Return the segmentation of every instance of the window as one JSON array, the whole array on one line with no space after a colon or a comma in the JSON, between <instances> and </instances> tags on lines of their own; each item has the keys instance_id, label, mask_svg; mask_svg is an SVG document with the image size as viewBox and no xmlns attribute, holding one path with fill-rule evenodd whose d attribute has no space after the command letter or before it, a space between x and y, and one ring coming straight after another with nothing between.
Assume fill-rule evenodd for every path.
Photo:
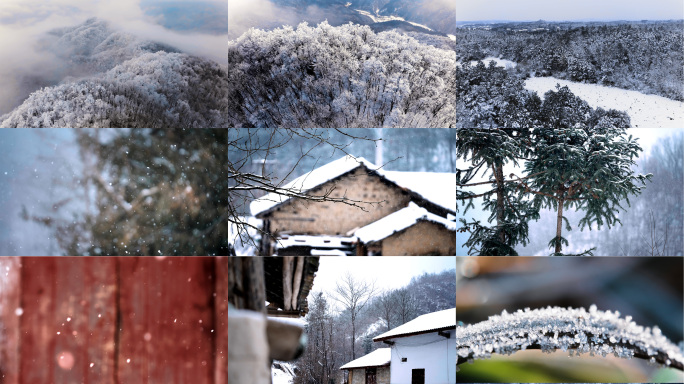
<instances>
[{"instance_id":1,"label":"window","mask_svg":"<svg viewBox=\"0 0 684 384\"><path fill-rule=\"evenodd\" d=\"M401 362L407 362L407 358L406 357L402 357L404 358L401 358Z\"/></svg>"},{"instance_id":2,"label":"window","mask_svg":"<svg viewBox=\"0 0 684 384\"><path fill-rule=\"evenodd\" d=\"M412 369L412 377L411 384L425 384L425 369Z\"/></svg>"}]
</instances>

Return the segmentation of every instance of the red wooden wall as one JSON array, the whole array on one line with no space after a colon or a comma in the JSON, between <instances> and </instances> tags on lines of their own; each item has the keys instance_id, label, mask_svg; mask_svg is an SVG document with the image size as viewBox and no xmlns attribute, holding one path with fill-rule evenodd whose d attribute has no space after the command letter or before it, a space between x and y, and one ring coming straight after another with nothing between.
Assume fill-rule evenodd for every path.
<instances>
[{"instance_id":1,"label":"red wooden wall","mask_svg":"<svg viewBox=\"0 0 684 384\"><path fill-rule=\"evenodd\" d=\"M227 258L198 257L55 257L27 258L1 258L0 266L6 266L0 287L0 384L67 383L209 383L226 384L227 366Z\"/></svg>"}]
</instances>

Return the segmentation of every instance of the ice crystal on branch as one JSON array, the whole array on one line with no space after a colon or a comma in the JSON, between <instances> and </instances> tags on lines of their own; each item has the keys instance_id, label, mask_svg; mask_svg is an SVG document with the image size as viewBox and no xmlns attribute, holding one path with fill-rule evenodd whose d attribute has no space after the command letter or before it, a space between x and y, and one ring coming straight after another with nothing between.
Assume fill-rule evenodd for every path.
<instances>
[{"instance_id":1,"label":"ice crystal on branch","mask_svg":"<svg viewBox=\"0 0 684 384\"><path fill-rule=\"evenodd\" d=\"M456 327L456 345L459 364L471 359L490 358L492 353L509 355L520 350L531 349L539 349L548 354L559 349L563 351L574 350L578 356L584 353L603 356L612 355L628 359L635 357L652 361L682 370L684 359L684 343L680 342L678 346L665 337L657 326L651 328L641 326L632 321L631 316L621 319L619 311L601 311L593 304L589 309L552 307L531 310L527 308L509 314L505 310L499 315L490 316L488 320L475 324Z\"/></svg>"}]
</instances>

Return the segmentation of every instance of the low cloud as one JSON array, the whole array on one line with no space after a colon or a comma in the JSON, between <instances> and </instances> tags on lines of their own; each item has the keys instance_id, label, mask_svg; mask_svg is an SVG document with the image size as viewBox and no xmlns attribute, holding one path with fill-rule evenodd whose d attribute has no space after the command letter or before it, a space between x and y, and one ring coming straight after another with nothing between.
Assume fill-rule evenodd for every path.
<instances>
[{"instance_id":1,"label":"low cloud","mask_svg":"<svg viewBox=\"0 0 684 384\"><path fill-rule=\"evenodd\" d=\"M89 18L96 17L107 21L111 28L132 34L143 40L149 40L166 44L193 55L204 57L225 65L227 60L226 36L198 33L185 33L167 29L158 24L154 17L146 15L140 5L141 0L52 0L48 2L44 0L0 0L0 58L0 85L0 115L9 111L20 104L30 93L42 87L56 84L68 73L70 64L44 48L47 33L53 29L74 26L82 23ZM225 0L202 0L206 2L214 2L218 5L225 4ZM164 1L154 1L157 6Z\"/></svg>"}]
</instances>

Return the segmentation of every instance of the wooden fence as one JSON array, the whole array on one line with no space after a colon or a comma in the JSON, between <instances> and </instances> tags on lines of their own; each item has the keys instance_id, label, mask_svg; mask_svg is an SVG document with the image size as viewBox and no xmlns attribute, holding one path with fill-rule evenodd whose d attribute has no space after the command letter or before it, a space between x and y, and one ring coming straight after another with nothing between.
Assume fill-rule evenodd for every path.
<instances>
[{"instance_id":1,"label":"wooden fence","mask_svg":"<svg viewBox=\"0 0 684 384\"><path fill-rule=\"evenodd\" d=\"M40 257L11 258L0 258L0 384L88 383L208 383L227 384L227 334L228 260L224 257Z\"/></svg>"}]
</instances>

